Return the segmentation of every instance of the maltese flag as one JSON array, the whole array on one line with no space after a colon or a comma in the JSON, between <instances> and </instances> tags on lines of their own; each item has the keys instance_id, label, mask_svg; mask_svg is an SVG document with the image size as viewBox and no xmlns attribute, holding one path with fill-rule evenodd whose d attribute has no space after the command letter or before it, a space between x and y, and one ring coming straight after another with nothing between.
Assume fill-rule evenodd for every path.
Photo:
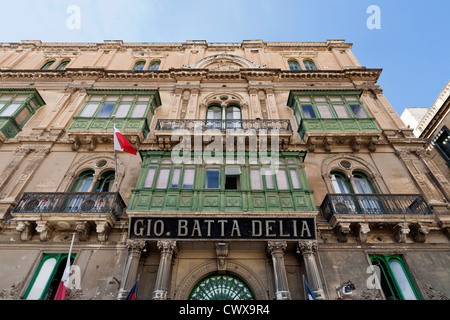
<instances>
[{"instance_id":1,"label":"maltese flag","mask_svg":"<svg viewBox=\"0 0 450 320\"><path fill-rule=\"evenodd\" d=\"M136 155L136 151L131 144L120 132L114 125L114 149L120 151L130 153Z\"/></svg>"},{"instance_id":2,"label":"maltese flag","mask_svg":"<svg viewBox=\"0 0 450 320\"><path fill-rule=\"evenodd\" d=\"M72 237L72 239L69 251L67 258L66 265L56 294L54 298L54 300L65 300L66 296L67 286L68 288L68 282L70 275L70 268L71 270L70 262L72 249L75 236L75 232Z\"/></svg>"}]
</instances>

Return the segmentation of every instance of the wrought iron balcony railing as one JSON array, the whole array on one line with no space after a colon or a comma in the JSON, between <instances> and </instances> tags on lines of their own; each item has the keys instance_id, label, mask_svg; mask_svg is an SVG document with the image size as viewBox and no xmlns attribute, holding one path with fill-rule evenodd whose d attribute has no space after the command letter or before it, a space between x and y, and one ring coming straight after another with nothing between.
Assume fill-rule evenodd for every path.
<instances>
[{"instance_id":1,"label":"wrought iron balcony railing","mask_svg":"<svg viewBox=\"0 0 450 320\"><path fill-rule=\"evenodd\" d=\"M158 119L155 130L172 130L181 129L192 130L196 129L200 130L215 129L221 130L234 129L243 129L268 130L288 131L292 132L291 121L287 119L255 120L211 120L189 119Z\"/></svg>"},{"instance_id":2,"label":"wrought iron balcony railing","mask_svg":"<svg viewBox=\"0 0 450 320\"><path fill-rule=\"evenodd\" d=\"M119 193L115 192L77 192L73 193L24 193L17 205L11 213L73 213L100 214L98 213L111 214L118 219L123 213L126 206Z\"/></svg>"},{"instance_id":3,"label":"wrought iron balcony railing","mask_svg":"<svg viewBox=\"0 0 450 320\"><path fill-rule=\"evenodd\" d=\"M325 219L328 221L336 214L342 215L349 214L360 214L383 215L387 214L392 215L399 215L412 214L423 215L434 214L422 195L410 194L327 194L327 195L321 205L321 210Z\"/></svg>"}]
</instances>

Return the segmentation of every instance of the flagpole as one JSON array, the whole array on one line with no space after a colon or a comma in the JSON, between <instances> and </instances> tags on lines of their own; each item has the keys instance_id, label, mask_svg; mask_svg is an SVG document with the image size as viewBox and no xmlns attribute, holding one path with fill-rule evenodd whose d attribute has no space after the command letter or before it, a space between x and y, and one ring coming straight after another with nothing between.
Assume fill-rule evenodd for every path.
<instances>
[{"instance_id":1,"label":"flagpole","mask_svg":"<svg viewBox=\"0 0 450 320\"><path fill-rule=\"evenodd\" d=\"M70 267L70 259L72 250L75 237L75 233L76 234L74 231L72 238L70 247L67 260L66 265L66 267Z\"/></svg>"},{"instance_id":2,"label":"flagpole","mask_svg":"<svg viewBox=\"0 0 450 320\"><path fill-rule=\"evenodd\" d=\"M114 140L115 142L115 115L113 115L113 124L114 128L113 133L113 139L114 153L115 171L115 177L114 181L116 186L116 190L118 193L118 189L117 187L118 183L117 174L117 151L115 147Z\"/></svg>"}]
</instances>

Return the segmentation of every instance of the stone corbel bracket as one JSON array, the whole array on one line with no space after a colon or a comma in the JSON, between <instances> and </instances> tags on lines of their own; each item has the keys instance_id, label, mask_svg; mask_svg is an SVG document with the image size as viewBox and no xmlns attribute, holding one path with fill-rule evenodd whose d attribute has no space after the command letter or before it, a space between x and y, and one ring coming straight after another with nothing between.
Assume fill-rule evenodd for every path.
<instances>
[{"instance_id":1,"label":"stone corbel bracket","mask_svg":"<svg viewBox=\"0 0 450 320\"><path fill-rule=\"evenodd\" d=\"M227 267L227 259L228 255L229 247L228 243L215 243L216 252L217 260L217 265L218 273L223 275L226 271Z\"/></svg>"}]
</instances>

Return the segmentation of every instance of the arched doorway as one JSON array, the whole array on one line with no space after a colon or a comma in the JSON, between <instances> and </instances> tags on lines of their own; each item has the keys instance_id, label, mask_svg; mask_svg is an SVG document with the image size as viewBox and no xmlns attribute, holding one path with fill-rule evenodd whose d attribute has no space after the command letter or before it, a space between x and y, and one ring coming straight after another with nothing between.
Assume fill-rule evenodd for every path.
<instances>
[{"instance_id":1,"label":"arched doorway","mask_svg":"<svg viewBox=\"0 0 450 320\"><path fill-rule=\"evenodd\" d=\"M188 299L191 300L255 300L254 294L248 286L238 277L228 274L222 275L214 274L203 279L199 282L197 284L191 292Z\"/></svg>"}]
</instances>

